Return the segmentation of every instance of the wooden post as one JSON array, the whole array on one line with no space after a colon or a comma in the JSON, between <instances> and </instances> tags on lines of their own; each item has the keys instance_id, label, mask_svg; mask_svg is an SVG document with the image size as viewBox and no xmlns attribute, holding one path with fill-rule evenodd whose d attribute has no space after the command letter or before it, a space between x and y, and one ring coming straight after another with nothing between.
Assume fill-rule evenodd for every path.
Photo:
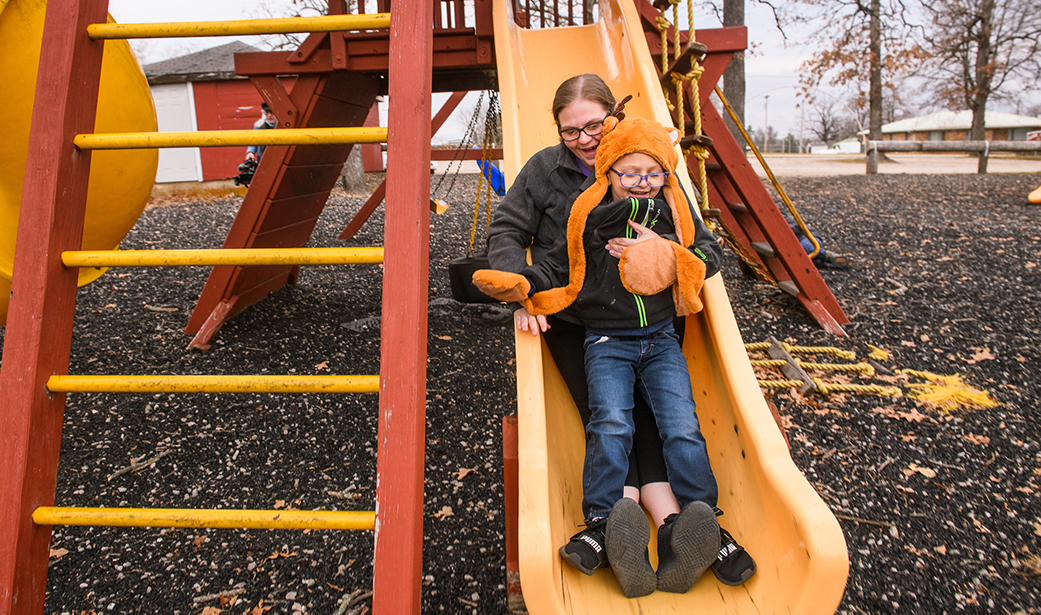
<instances>
[{"instance_id":1,"label":"wooden post","mask_svg":"<svg viewBox=\"0 0 1041 615\"><path fill-rule=\"evenodd\" d=\"M503 455L505 518L507 607L510 613L526 613L523 596L519 567L519 550L518 537L519 511L518 507L519 485L518 419L516 415L503 416Z\"/></svg>"},{"instance_id":2,"label":"wooden post","mask_svg":"<svg viewBox=\"0 0 1041 615\"><path fill-rule=\"evenodd\" d=\"M378 443L373 609L377 615L395 615L420 612L422 570L427 328L429 251L430 129L432 73L432 0L395 0L389 45L388 178L385 223L385 251L382 318L380 404Z\"/></svg>"},{"instance_id":3,"label":"wooden post","mask_svg":"<svg viewBox=\"0 0 1041 615\"><path fill-rule=\"evenodd\" d=\"M24 185L0 381L3 397L0 430L0 497L0 613L43 613L44 607L51 527L34 525L30 517L35 507L54 504L65 395L49 395L44 386L49 376L68 372L78 270L65 268L61 262L61 251L80 249L90 166L90 152L79 151L72 145L75 134L93 132L104 42L88 40L86 26L106 21L108 0L50 0L47 6Z\"/></svg>"}]
</instances>

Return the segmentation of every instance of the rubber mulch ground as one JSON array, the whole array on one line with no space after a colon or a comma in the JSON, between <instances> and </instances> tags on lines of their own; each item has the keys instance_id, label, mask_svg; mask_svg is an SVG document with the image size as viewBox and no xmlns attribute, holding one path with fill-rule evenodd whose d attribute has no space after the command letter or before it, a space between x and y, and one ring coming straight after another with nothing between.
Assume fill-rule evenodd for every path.
<instances>
[{"instance_id":1,"label":"rubber mulch ground","mask_svg":"<svg viewBox=\"0 0 1041 615\"><path fill-rule=\"evenodd\" d=\"M852 613L917 612L1036 612L1041 604L1041 453L1038 423L1041 310L1041 208L1025 202L1041 176L879 176L789 179L786 188L831 250L848 255L852 269L822 272L850 319L848 339L826 335L788 294L742 276L732 254L723 272L745 342L775 337L792 343L841 347L865 360L872 344L890 353L880 366L960 375L1000 403L996 408L946 411L910 399L851 394L799 397L786 390L766 394L782 411L794 460L840 520L849 550L850 574L840 611ZM374 395L103 395L68 397L56 499L62 506L300 509L373 509L378 405ZM475 183L463 176L448 195L449 213L431 218L423 612L505 613L505 571L500 417L515 410L511 317L502 307L461 305L449 299L446 263L467 250ZM113 270L79 293L70 372L107 374L225 373L376 374L379 369L381 268L374 266L304 268L297 285L280 290L226 324L209 353L187 351L183 328L207 277L205 269ZM373 533L64 527L54 529L46 612L170 613L365 612L371 603ZM218 247L235 215L240 200L167 199L147 210L123 244L124 249ZM313 245L344 245L336 238L362 200L335 193L317 225ZM872 378L849 373L825 380L902 387L913 381L880 372ZM349 245L381 245L383 208ZM111 476L133 462L162 456L144 470ZM842 363L828 354L800 358ZM754 556L754 537L742 540Z\"/></svg>"}]
</instances>

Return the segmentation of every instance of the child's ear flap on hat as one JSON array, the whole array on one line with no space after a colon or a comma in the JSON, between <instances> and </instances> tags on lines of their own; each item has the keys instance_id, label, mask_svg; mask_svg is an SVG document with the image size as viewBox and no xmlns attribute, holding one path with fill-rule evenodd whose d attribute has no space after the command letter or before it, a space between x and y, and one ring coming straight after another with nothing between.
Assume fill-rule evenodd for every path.
<instances>
[{"instance_id":1,"label":"child's ear flap on hat","mask_svg":"<svg viewBox=\"0 0 1041 615\"><path fill-rule=\"evenodd\" d=\"M671 141L672 145L676 145L680 140L680 135L678 130L674 128L670 127L666 129L666 133Z\"/></svg>"},{"instance_id":2,"label":"child's ear flap on hat","mask_svg":"<svg viewBox=\"0 0 1041 615\"><path fill-rule=\"evenodd\" d=\"M606 136L608 134L616 127L620 120L614 116L608 116L603 123L603 136Z\"/></svg>"}]
</instances>

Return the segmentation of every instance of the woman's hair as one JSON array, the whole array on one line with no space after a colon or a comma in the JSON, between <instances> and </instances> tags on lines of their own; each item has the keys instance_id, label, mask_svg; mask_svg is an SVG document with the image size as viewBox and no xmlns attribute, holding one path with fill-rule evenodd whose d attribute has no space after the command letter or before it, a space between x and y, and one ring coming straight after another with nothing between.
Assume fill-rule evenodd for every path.
<instances>
[{"instance_id":1,"label":"woman's hair","mask_svg":"<svg viewBox=\"0 0 1041 615\"><path fill-rule=\"evenodd\" d=\"M552 110L554 121L559 129L559 115L562 110L577 100L587 100L602 105L608 114L615 110L616 102L613 94L608 86L597 74L583 74L567 79L558 87L553 101Z\"/></svg>"}]
</instances>

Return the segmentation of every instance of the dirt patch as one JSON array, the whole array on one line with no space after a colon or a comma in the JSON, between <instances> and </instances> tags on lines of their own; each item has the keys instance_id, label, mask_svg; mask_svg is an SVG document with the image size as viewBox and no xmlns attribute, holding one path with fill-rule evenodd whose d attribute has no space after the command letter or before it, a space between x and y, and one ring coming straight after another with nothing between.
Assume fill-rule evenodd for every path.
<instances>
[{"instance_id":1,"label":"dirt patch","mask_svg":"<svg viewBox=\"0 0 1041 615\"><path fill-rule=\"evenodd\" d=\"M783 392L769 394L788 424L794 460L841 521L852 563L842 612L1017 612L1041 605L1039 491L1041 487L1041 437L1038 426L1041 307L1041 208L1025 204L1037 176L862 176L788 179L784 184L829 249L850 256L852 269L823 273L851 320L848 340L826 335L786 293L742 276L734 259L728 257L723 274L746 342L775 337L795 343L837 346L866 357L871 345L890 351L882 366L958 374L1002 403L998 408L946 414L910 400L848 394L802 398ZM67 404L57 494L58 505L204 508L373 509L378 399L359 395L72 395ZM516 410L511 318L499 305L463 306L450 300L445 265L466 251L475 189L472 178L457 183L448 213L431 218L430 293L423 613L505 613L505 561L500 420ZM377 266L306 267L297 285L280 290L227 324L209 353L187 352L183 327L207 276L205 269L113 270L79 293L70 373L378 373L381 271ZM202 613L207 606L231 612L336 612L344 595L371 588L373 536L369 533L73 528L55 529L46 612ZM231 200L169 204L148 209L122 245L127 249L219 247L240 201ZM313 245L344 245L336 237L363 200L334 194L318 225ZM350 245L381 245L383 207ZM149 458L170 451L146 469L108 478L140 457ZM849 382L901 384L852 375Z\"/></svg>"}]
</instances>

